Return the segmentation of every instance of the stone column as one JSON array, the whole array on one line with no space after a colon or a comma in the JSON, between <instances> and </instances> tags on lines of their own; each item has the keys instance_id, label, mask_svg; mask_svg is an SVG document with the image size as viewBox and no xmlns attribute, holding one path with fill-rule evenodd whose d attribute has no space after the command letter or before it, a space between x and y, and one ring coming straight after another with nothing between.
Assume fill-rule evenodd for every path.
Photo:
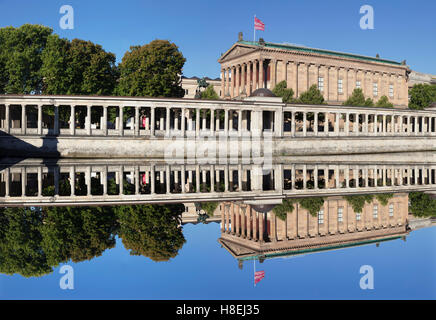
<instances>
[{"instance_id":1,"label":"stone column","mask_svg":"<svg viewBox=\"0 0 436 320\"><path fill-rule=\"evenodd\" d=\"M242 136L242 111L240 108L238 111L238 136Z\"/></svg>"},{"instance_id":2,"label":"stone column","mask_svg":"<svg viewBox=\"0 0 436 320\"><path fill-rule=\"evenodd\" d=\"M229 110L224 109L226 110L224 110L225 114L224 129L225 136L226 135L228 135L229 127Z\"/></svg>"},{"instance_id":3,"label":"stone column","mask_svg":"<svg viewBox=\"0 0 436 320\"><path fill-rule=\"evenodd\" d=\"M156 166L152 165L150 167L150 177L151 175L150 180L151 180L150 183L151 194L155 194L155 167Z\"/></svg>"},{"instance_id":4,"label":"stone column","mask_svg":"<svg viewBox=\"0 0 436 320\"><path fill-rule=\"evenodd\" d=\"M221 92L220 97L223 99L225 95L225 71L222 67L221 72Z\"/></svg>"},{"instance_id":5,"label":"stone column","mask_svg":"<svg viewBox=\"0 0 436 320\"><path fill-rule=\"evenodd\" d=\"M258 75L257 66L258 61L256 60L254 60L253 63L253 80L252 91L255 91L258 87L258 83L257 79ZM251 92L250 93L251 95Z\"/></svg>"},{"instance_id":6,"label":"stone column","mask_svg":"<svg viewBox=\"0 0 436 320\"><path fill-rule=\"evenodd\" d=\"M171 116L170 113L170 109L168 106L166 109L165 127L166 131L165 134L168 138L170 135L170 120ZM136 120L135 121L136 123Z\"/></svg>"},{"instance_id":7,"label":"stone column","mask_svg":"<svg viewBox=\"0 0 436 320\"><path fill-rule=\"evenodd\" d=\"M265 88L264 73L264 68L263 63L264 65L264 59L260 59L259 62L259 88Z\"/></svg>"},{"instance_id":8,"label":"stone column","mask_svg":"<svg viewBox=\"0 0 436 320\"><path fill-rule=\"evenodd\" d=\"M236 75L235 80L236 92L235 96L238 97L240 94L240 67L238 64L236 67Z\"/></svg>"},{"instance_id":9,"label":"stone column","mask_svg":"<svg viewBox=\"0 0 436 320\"><path fill-rule=\"evenodd\" d=\"M27 126L26 115L26 105L24 104L20 107L22 107L21 122L21 132L24 136L26 133Z\"/></svg>"},{"instance_id":10,"label":"stone column","mask_svg":"<svg viewBox=\"0 0 436 320\"><path fill-rule=\"evenodd\" d=\"M259 241L262 242L264 241L264 215L263 213L259 213Z\"/></svg>"},{"instance_id":11,"label":"stone column","mask_svg":"<svg viewBox=\"0 0 436 320\"><path fill-rule=\"evenodd\" d=\"M196 124L195 133L197 137L199 136L200 128L200 110L198 107L196 110Z\"/></svg>"},{"instance_id":12,"label":"stone column","mask_svg":"<svg viewBox=\"0 0 436 320\"><path fill-rule=\"evenodd\" d=\"M87 111L86 122L85 126L87 135L91 135L91 105L87 105Z\"/></svg>"},{"instance_id":13,"label":"stone column","mask_svg":"<svg viewBox=\"0 0 436 320\"><path fill-rule=\"evenodd\" d=\"M339 127L340 113L335 113L335 135L339 135Z\"/></svg>"},{"instance_id":14,"label":"stone column","mask_svg":"<svg viewBox=\"0 0 436 320\"><path fill-rule=\"evenodd\" d=\"M215 130L214 125L215 124L214 121L214 114L215 110L214 109L210 109L210 133L212 136Z\"/></svg>"},{"instance_id":15,"label":"stone column","mask_svg":"<svg viewBox=\"0 0 436 320\"><path fill-rule=\"evenodd\" d=\"M346 137L347 136L349 136L350 131L349 133L350 118L350 114L348 113L346 113L345 125L345 129L344 129Z\"/></svg>"},{"instance_id":16,"label":"stone column","mask_svg":"<svg viewBox=\"0 0 436 320\"><path fill-rule=\"evenodd\" d=\"M319 113L318 112L314 112L314 133L317 137L318 133L318 117Z\"/></svg>"},{"instance_id":17,"label":"stone column","mask_svg":"<svg viewBox=\"0 0 436 320\"><path fill-rule=\"evenodd\" d=\"M139 111L139 107L137 106L135 106L135 110L134 125L134 134L135 136L139 136L140 122Z\"/></svg>"},{"instance_id":18,"label":"stone column","mask_svg":"<svg viewBox=\"0 0 436 320\"><path fill-rule=\"evenodd\" d=\"M201 130L206 130L207 128L206 110L207 109L202 109L202 125Z\"/></svg>"},{"instance_id":19,"label":"stone column","mask_svg":"<svg viewBox=\"0 0 436 320\"><path fill-rule=\"evenodd\" d=\"M59 135L59 105L54 105L54 135Z\"/></svg>"},{"instance_id":20,"label":"stone column","mask_svg":"<svg viewBox=\"0 0 436 320\"><path fill-rule=\"evenodd\" d=\"M329 113L327 112L325 112L324 123L324 132L327 136L329 133L329 125L328 127L329 121Z\"/></svg>"},{"instance_id":21,"label":"stone column","mask_svg":"<svg viewBox=\"0 0 436 320\"><path fill-rule=\"evenodd\" d=\"M251 61L247 62L247 73L246 90L247 96L250 96L252 91L251 89L252 87L252 79L251 65Z\"/></svg>"},{"instance_id":22,"label":"stone column","mask_svg":"<svg viewBox=\"0 0 436 320\"><path fill-rule=\"evenodd\" d=\"M230 84L230 68L227 68L226 71L226 79L225 92L226 90L225 95L226 96L230 96L229 88Z\"/></svg>"},{"instance_id":23,"label":"stone column","mask_svg":"<svg viewBox=\"0 0 436 320\"><path fill-rule=\"evenodd\" d=\"M103 106L103 115L101 127L103 132L103 135L106 136L108 135L107 123L108 121L108 108L107 106Z\"/></svg>"},{"instance_id":24,"label":"stone column","mask_svg":"<svg viewBox=\"0 0 436 320\"><path fill-rule=\"evenodd\" d=\"M38 112L37 129L37 133L38 135L42 135L42 105L40 104L38 104ZM8 122L7 120L6 123L9 128ZM6 131L9 132L9 130Z\"/></svg>"},{"instance_id":25,"label":"stone column","mask_svg":"<svg viewBox=\"0 0 436 320\"><path fill-rule=\"evenodd\" d=\"M122 136L124 135L124 119L123 110L123 106L119 106L119 135Z\"/></svg>"},{"instance_id":26,"label":"stone column","mask_svg":"<svg viewBox=\"0 0 436 320\"><path fill-rule=\"evenodd\" d=\"M241 64L241 90L240 90L243 95L245 95L247 91L246 90L246 82L245 75L246 77L245 66L246 68L245 64Z\"/></svg>"},{"instance_id":27,"label":"stone column","mask_svg":"<svg viewBox=\"0 0 436 320\"><path fill-rule=\"evenodd\" d=\"M9 104L5 104L5 129L6 133L10 134L10 106Z\"/></svg>"},{"instance_id":28,"label":"stone column","mask_svg":"<svg viewBox=\"0 0 436 320\"><path fill-rule=\"evenodd\" d=\"M293 111L291 111L291 136L294 137L295 137L295 131L296 125L295 116L295 112Z\"/></svg>"},{"instance_id":29,"label":"stone column","mask_svg":"<svg viewBox=\"0 0 436 320\"><path fill-rule=\"evenodd\" d=\"M182 136L185 136L185 116L186 110L187 109L183 108L181 110L181 132Z\"/></svg>"},{"instance_id":30,"label":"stone column","mask_svg":"<svg viewBox=\"0 0 436 320\"><path fill-rule=\"evenodd\" d=\"M306 136L307 134L307 112L303 112L303 136Z\"/></svg>"},{"instance_id":31,"label":"stone column","mask_svg":"<svg viewBox=\"0 0 436 320\"><path fill-rule=\"evenodd\" d=\"M270 90L272 91L274 88L276 84L277 72L277 61L278 60L275 59L271 60L271 68Z\"/></svg>"}]
</instances>

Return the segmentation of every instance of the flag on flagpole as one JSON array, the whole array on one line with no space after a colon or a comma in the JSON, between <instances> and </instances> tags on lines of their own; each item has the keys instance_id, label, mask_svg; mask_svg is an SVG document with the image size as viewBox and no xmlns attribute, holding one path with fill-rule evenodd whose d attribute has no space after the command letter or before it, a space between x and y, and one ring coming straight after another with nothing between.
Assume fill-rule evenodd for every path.
<instances>
[{"instance_id":1,"label":"flag on flagpole","mask_svg":"<svg viewBox=\"0 0 436 320\"><path fill-rule=\"evenodd\" d=\"M263 31L265 30L265 26L263 22L259 19L256 17L254 17L254 22L255 30L259 30Z\"/></svg>"},{"instance_id":2,"label":"flag on flagpole","mask_svg":"<svg viewBox=\"0 0 436 320\"><path fill-rule=\"evenodd\" d=\"M265 276L265 272L263 271L256 271L255 274L255 284L256 284L261 281L264 277Z\"/></svg>"}]
</instances>

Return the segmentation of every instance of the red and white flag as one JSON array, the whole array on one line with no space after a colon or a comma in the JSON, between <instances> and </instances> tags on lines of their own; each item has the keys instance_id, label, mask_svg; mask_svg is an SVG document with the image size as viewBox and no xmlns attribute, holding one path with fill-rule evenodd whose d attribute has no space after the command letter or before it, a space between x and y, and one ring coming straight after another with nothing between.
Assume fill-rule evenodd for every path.
<instances>
[{"instance_id":1,"label":"red and white flag","mask_svg":"<svg viewBox=\"0 0 436 320\"><path fill-rule=\"evenodd\" d=\"M254 17L254 20L255 30L259 30L263 31L265 30L265 26L263 22L259 19L256 17Z\"/></svg>"},{"instance_id":2,"label":"red and white flag","mask_svg":"<svg viewBox=\"0 0 436 320\"><path fill-rule=\"evenodd\" d=\"M265 276L265 272L263 271L258 271L256 272L255 273L255 284L256 284L261 281L264 277Z\"/></svg>"}]
</instances>

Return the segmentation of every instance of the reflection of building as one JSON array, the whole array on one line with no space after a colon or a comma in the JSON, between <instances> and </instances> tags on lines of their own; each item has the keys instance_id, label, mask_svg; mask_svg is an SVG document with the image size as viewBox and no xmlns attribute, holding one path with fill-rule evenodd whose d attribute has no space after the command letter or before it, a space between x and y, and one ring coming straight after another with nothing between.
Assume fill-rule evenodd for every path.
<instances>
[{"instance_id":1,"label":"reflection of building","mask_svg":"<svg viewBox=\"0 0 436 320\"><path fill-rule=\"evenodd\" d=\"M198 223L201 216L206 214L206 212L199 207L196 203L184 203L185 208L185 212L182 213L182 224L189 223ZM221 220L221 212L223 204L221 203L220 203L215 210L212 217L207 217L204 222L206 223L213 222L220 222Z\"/></svg>"},{"instance_id":2,"label":"reflection of building","mask_svg":"<svg viewBox=\"0 0 436 320\"><path fill-rule=\"evenodd\" d=\"M222 98L232 98L250 95L257 88L267 88L272 90L279 81L286 80L288 87L293 89L297 98L312 85L316 84L329 104L339 104L346 100L355 88L361 88L366 98L377 100L384 94L397 107L406 108L408 103L407 81L409 69L404 62L398 62L374 57L310 48L298 45L245 41L241 37L228 51L223 54L219 60L221 64L221 84ZM230 79L230 74L234 74L235 76Z\"/></svg>"},{"instance_id":3,"label":"reflection of building","mask_svg":"<svg viewBox=\"0 0 436 320\"><path fill-rule=\"evenodd\" d=\"M261 260L277 256L286 256L341 248L385 241L402 237L408 234L408 194L395 194L384 207L376 198L370 203L365 203L361 213L355 213L349 203L342 197L330 197L326 200L317 217L312 216L299 204L295 202L293 211L287 213L285 220L281 220L271 211L265 214L256 212L249 205L233 203L224 203L222 220L221 237L218 241L239 261L255 259Z\"/></svg>"},{"instance_id":4,"label":"reflection of building","mask_svg":"<svg viewBox=\"0 0 436 320\"><path fill-rule=\"evenodd\" d=\"M182 76L182 88L184 89L185 93L184 98L195 98L196 93L198 88L198 84L197 81L201 79L197 77L192 77L190 78ZM205 79L208 84L213 86L215 91L218 95L219 96L221 96L221 79L219 78L213 79L206 77L205 78Z\"/></svg>"}]
</instances>

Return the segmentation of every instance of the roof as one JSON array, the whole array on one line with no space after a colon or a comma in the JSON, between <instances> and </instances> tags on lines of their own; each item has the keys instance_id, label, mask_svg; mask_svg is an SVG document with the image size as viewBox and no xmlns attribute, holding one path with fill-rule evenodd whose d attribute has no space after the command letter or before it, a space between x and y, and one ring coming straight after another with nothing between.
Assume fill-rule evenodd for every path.
<instances>
[{"instance_id":1,"label":"roof","mask_svg":"<svg viewBox=\"0 0 436 320\"><path fill-rule=\"evenodd\" d=\"M399 66L403 64L396 61L361 55L354 54L335 51L320 49L301 46L286 44L282 44L267 42L264 43L264 45L260 45L259 42L242 40L236 43L243 44L253 46L270 48L286 50L297 51L327 55L338 56L338 57L356 59L374 62L385 63Z\"/></svg>"}]
</instances>

